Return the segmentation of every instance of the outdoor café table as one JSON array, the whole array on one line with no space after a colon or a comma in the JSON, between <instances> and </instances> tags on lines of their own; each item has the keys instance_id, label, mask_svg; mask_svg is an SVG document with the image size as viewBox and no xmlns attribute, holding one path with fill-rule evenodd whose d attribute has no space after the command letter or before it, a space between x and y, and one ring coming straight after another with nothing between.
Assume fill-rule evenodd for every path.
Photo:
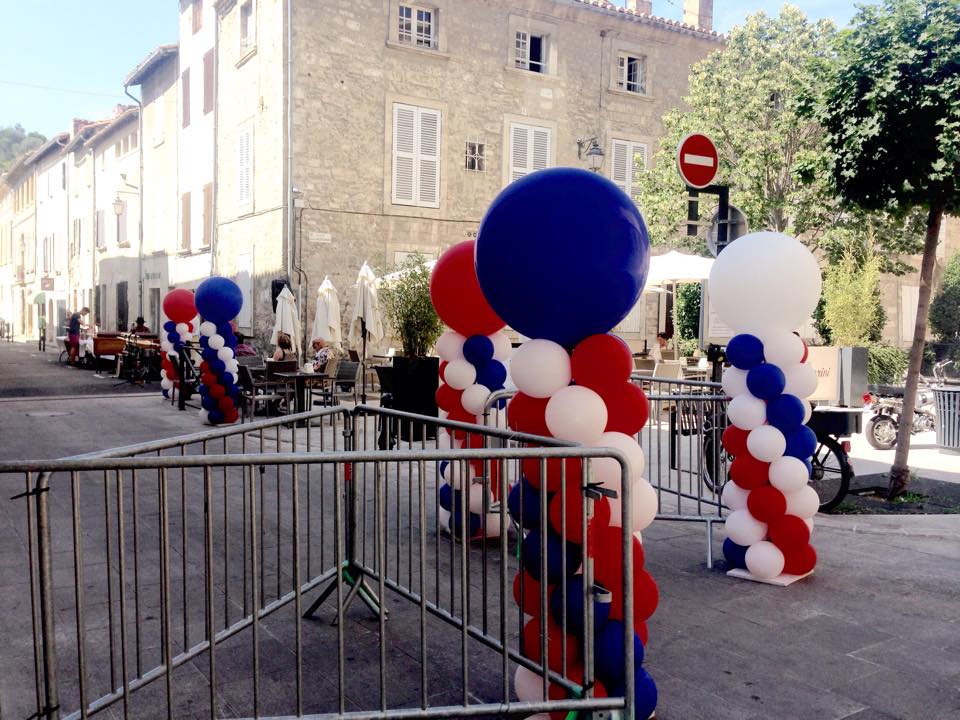
<instances>
[{"instance_id":1,"label":"outdoor caf\u00e9 table","mask_svg":"<svg viewBox=\"0 0 960 720\"><path fill-rule=\"evenodd\" d=\"M308 408L308 402L305 396L308 385L312 385L318 383L322 383L328 378L324 375L319 373L310 372L306 372L301 369L293 372L279 372L272 376L272 378L282 378L286 383L295 385L295 413L305 412Z\"/></svg>"}]
</instances>

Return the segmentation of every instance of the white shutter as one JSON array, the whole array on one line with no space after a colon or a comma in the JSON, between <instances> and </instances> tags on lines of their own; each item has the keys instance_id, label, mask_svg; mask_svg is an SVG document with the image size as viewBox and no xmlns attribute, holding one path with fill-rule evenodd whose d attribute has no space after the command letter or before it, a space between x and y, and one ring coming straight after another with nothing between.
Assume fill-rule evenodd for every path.
<instances>
[{"instance_id":1,"label":"white shutter","mask_svg":"<svg viewBox=\"0 0 960 720\"><path fill-rule=\"evenodd\" d=\"M252 128L246 127L239 132L238 141L238 205L247 206L251 201L251 192L252 160L251 156L252 144Z\"/></svg>"},{"instance_id":2,"label":"white shutter","mask_svg":"<svg viewBox=\"0 0 960 720\"><path fill-rule=\"evenodd\" d=\"M622 89L626 89L626 59L622 54L618 58L618 88Z\"/></svg>"},{"instance_id":3,"label":"white shutter","mask_svg":"<svg viewBox=\"0 0 960 720\"><path fill-rule=\"evenodd\" d=\"M534 171L548 168L550 165L551 132L549 128L543 128L535 127L533 130L533 147L532 160L531 164Z\"/></svg>"},{"instance_id":4,"label":"white shutter","mask_svg":"<svg viewBox=\"0 0 960 720\"><path fill-rule=\"evenodd\" d=\"M395 104L393 122L393 164L392 203L397 204L413 205L415 196L416 131L416 108L410 106Z\"/></svg>"},{"instance_id":5,"label":"white shutter","mask_svg":"<svg viewBox=\"0 0 960 720\"><path fill-rule=\"evenodd\" d=\"M440 142L441 122L440 113L434 110L419 108L418 187L418 205L429 207L439 207L440 177Z\"/></svg>"},{"instance_id":6,"label":"white shutter","mask_svg":"<svg viewBox=\"0 0 960 720\"><path fill-rule=\"evenodd\" d=\"M611 174L611 180L615 184L627 194L630 195L630 181L632 174L629 162L632 157L630 150L629 143L621 140L613 140L612 147Z\"/></svg>"},{"instance_id":7,"label":"white shutter","mask_svg":"<svg viewBox=\"0 0 960 720\"><path fill-rule=\"evenodd\" d=\"M529 153L530 141L529 137L531 129L523 125L511 125L510 171L510 182L530 173Z\"/></svg>"}]
</instances>

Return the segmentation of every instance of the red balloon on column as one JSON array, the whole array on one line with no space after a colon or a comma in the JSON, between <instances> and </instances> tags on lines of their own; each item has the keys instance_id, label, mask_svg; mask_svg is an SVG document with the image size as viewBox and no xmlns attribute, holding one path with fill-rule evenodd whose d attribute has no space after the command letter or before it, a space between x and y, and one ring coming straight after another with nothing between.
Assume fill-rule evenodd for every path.
<instances>
[{"instance_id":1,"label":"red balloon on column","mask_svg":"<svg viewBox=\"0 0 960 720\"><path fill-rule=\"evenodd\" d=\"M430 289L431 299L439 317L447 326L466 337L479 334L489 335L502 329L505 324L490 306L481 290L474 265L475 240L467 240L448 248L439 258L431 274Z\"/></svg>"}]
</instances>

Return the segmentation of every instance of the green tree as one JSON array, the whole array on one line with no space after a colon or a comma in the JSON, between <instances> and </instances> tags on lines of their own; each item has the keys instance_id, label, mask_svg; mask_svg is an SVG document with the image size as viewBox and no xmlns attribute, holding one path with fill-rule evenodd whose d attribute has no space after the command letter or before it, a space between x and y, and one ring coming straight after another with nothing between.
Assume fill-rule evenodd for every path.
<instances>
[{"instance_id":1,"label":"green tree","mask_svg":"<svg viewBox=\"0 0 960 720\"><path fill-rule=\"evenodd\" d=\"M933 300L930 307L929 321L931 328L940 341L948 342L960 340L960 255L954 255L947 264L944 275L942 286Z\"/></svg>"},{"instance_id":2,"label":"green tree","mask_svg":"<svg viewBox=\"0 0 960 720\"><path fill-rule=\"evenodd\" d=\"M861 261L853 251L847 251L839 261L831 265L827 270L823 288L823 319L828 328L832 344L844 346L864 346L879 339L885 317L879 298L880 263L878 258L871 254Z\"/></svg>"},{"instance_id":3,"label":"green tree","mask_svg":"<svg viewBox=\"0 0 960 720\"><path fill-rule=\"evenodd\" d=\"M426 267L425 258L419 253L415 253L405 259L398 269L399 274L397 278L383 284L380 290L380 299L394 334L401 342L405 355L409 357L425 357L443 332L443 326L433 306L430 296L430 270Z\"/></svg>"},{"instance_id":4,"label":"green tree","mask_svg":"<svg viewBox=\"0 0 960 720\"><path fill-rule=\"evenodd\" d=\"M691 283L676 284L675 299L677 306L676 316L677 320L677 331L681 340L698 339L699 335L701 296L701 288L699 284Z\"/></svg>"},{"instance_id":5,"label":"green tree","mask_svg":"<svg viewBox=\"0 0 960 720\"><path fill-rule=\"evenodd\" d=\"M926 213L926 230L920 276L919 301L905 389L903 415L911 418L915 407L917 384L922 362L936 246L943 214L960 208L960 0L885 0L880 4L861 7L850 30L841 35L837 44L838 58L824 77L824 90L819 116L826 133L831 178L840 197L848 204L867 212L887 212L898 218L919 207ZM896 452L888 483L891 498L904 492L909 479L910 422L900 424Z\"/></svg>"},{"instance_id":6,"label":"green tree","mask_svg":"<svg viewBox=\"0 0 960 720\"><path fill-rule=\"evenodd\" d=\"M13 126L0 128L0 173L5 172L20 155L39 146L45 142L46 138L39 133L35 132L26 133L21 125L17 124Z\"/></svg>"}]
</instances>

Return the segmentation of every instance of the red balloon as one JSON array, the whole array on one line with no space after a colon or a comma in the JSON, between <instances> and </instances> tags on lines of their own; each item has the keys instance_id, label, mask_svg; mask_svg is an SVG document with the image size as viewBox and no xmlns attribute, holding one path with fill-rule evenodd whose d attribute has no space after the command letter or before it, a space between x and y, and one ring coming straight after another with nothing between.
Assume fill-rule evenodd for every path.
<instances>
[{"instance_id":1,"label":"red balloon","mask_svg":"<svg viewBox=\"0 0 960 720\"><path fill-rule=\"evenodd\" d=\"M596 581L612 594L610 617L616 619L622 619L623 592L622 594L623 576L622 532L620 527L610 526L591 534L594 541L588 552L594 560L594 574ZM636 611L639 601L636 591L637 580L643 571L644 561L644 552L642 544L636 537L631 537L633 553L633 571L635 590L635 620L642 619Z\"/></svg>"},{"instance_id":2,"label":"red balloon","mask_svg":"<svg viewBox=\"0 0 960 720\"><path fill-rule=\"evenodd\" d=\"M812 545L808 544L799 548L784 552L785 562L783 571L785 574L798 575L803 575L812 571L816 565L817 559L817 555L815 550Z\"/></svg>"},{"instance_id":3,"label":"red balloon","mask_svg":"<svg viewBox=\"0 0 960 720\"><path fill-rule=\"evenodd\" d=\"M572 662L568 661L566 677L579 685L583 685L584 670L581 662ZM548 687L548 700L561 700L574 696L567 689L552 681ZM608 692L603 684L598 678L594 678L593 696L600 698L608 697ZM571 715L570 711L563 710L549 712L550 720L566 720ZM557 673L561 669L553 668Z\"/></svg>"},{"instance_id":4,"label":"red balloon","mask_svg":"<svg viewBox=\"0 0 960 720\"><path fill-rule=\"evenodd\" d=\"M214 374L208 371L201 374L201 383L206 386L211 387L217 384L216 377Z\"/></svg>"},{"instance_id":5,"label":"red balloon","mask_svg":"<svg viewBox=\"0 0 960 720\"><path fill-rule=\"evenodd\" d=\"M803 345L804 349L802 357L800 362L805 363L808 358L809 353L809 349L807 343L802 340Z\"/></svg>"},{"instance_id":6,"label":"red balloon","mask_svg":"<svg viewBox=\"0 0 960 720\"><path fill-rule=\"evenodd\" d=\"M758 460L748 453L735 457L731 464L729 472L731 479L744 490L752 490L767 484L769 480L769 464Z\"/></svg>"},{"instance_id":7,"label":"red balloon","mask_svg":"<svg viewBox=\"0 0 960 720\"><path fill-rule=\"evenodd\" d=\"M647 625L645 621L641 621L643 622L635 623L635 632L639 635L642 645L646 647L649 637L649 633Z\"/></svg>"},{"instance_id":8,"label":"red balloon","mask_svg":"<svg viewBox=\"0 0 960 720\"><path fill-rule=\"evenodd\" d=\"M438 388L435 394L435 399L438 407L452 414L455 410L462 410L461 397L464 390L458 390L447 384L441 384Z\"/></svg>"},{"instance_id":9,"label":"red balloon","mask_svg":"<svg viewBox=\"0 0 960 720\"><path fill-rule=\"evenodd\" d=\"M207 360L203 360L200 364L199 369L201 373L204 373L209 372L209 363Z\"/></svg>"},{"instance_id":10,"label":"red balloon","mask_svg":"<svg viewBox=\"0 0 960 720\"><path fill-rule=\"evenodd\" d=\"M507 419L509 427L519 432L543 436L551 436L545 420L545 409L549 398L534 398L523 393L517 393L507 404Z\"/></svg>"},{"instance_id":11,"label":"red balloon","mask_svg":"<svg viewBox=\"0 0 960 720\"><path fill-rule=\"evenodd\" d=\"M182 322L186 323L192 320L197 315L197 311L193 292L187 289L179 288L168 292L163 301L163 311L167 318L176 323Z\"/></svg>"},{"instance_id":12,"label":"red balloon","mask_svg":"<svg viewBox=\"0 0 960 720\"><path fill-rule=\"evenodd\" d=\"M451 421L467 423L476 423L476 417L465 410L461 406L450 411L447 419ZM459 429L449 428L448 430L453 438L457 440L466 440L468 434L476 434L463 429Z\"/></svg>"},{"instance_id":13,"label":"red balloon","mask_svg":"<svg viewBox=\"0 0 960 720\"><path fill-rule=\"evenodd\" d=\"M239 417L239 413L235 407L231 407L231 409L224 411L224 418L226 423L232 423L236 421Z\"/></svg>"},{"instance_id":14,"label":"red balloon","mask_svg":"<svg viewBox=\"0 0 960 720\"><path fill-rule=\"evenodd\" d=\"M765 523L771 522L783 516L786 511L786 498L780 490L770 485L764 485L750 491L747 497L747 507L751 515L758 520Z\"/></svg>"},{"instance_id":15,"label":"red balloon","mask_svg":"<svg viewBox=\"0 0 960 720\"><path fill-rule=\"evenodd\" d=\"M431 274L430 287L431 299L439 317L447 326L466 337L477 334L490 335L502 329L505 324L490 306L482 292L476 273L474 262L475 240L466 240L450 247L439 258Z\"/></svg>"},{"instance_id":16,"label":"red balloon","mask_svg":"<svg viewBox=\"0 0 960 720\"><path fill-rule=\"evenodd\" d=\"M549 520L552 528L558 535L563 536L563 516L566 516L565 539L578 545L583 543L582 527L583 501L583 492L578 482L570 482L563 491L556 493L550 501L549 510ZM601 529L609 526L611 513L610 505L606 496L593 501L593 516L588 522L588 533L592 538Z\"/></svg>"},{"instance_id":17,"label":"red balloon","mask_svg":"<svg viewBox=\"0 0 960 720\"><path fill-rule=\"evenodd\" d=\"M608 385L628 382L633 368L633 359L629 347L621 338L611 334L595 334L584 339L573 349L571 361L572 367L572 376L575 383L598 391Z\"/></svg>"},{"instance_id":18,"label":"red balloon","mask_svg":"<svg viewBox=\"0 0 960 720\"><path fill-rule=\"evenodd\" d=\"M551 493L560 490L564 479L569 484L571 483L579 487L582 473L582 460L578 458L553 458L546 461L546 483L547 491ZM521 464L522 473L533 487L540 489L541 485L541 460L536 458L525 458Z\"/></svg>"},{"instance_id":19,"label":"red balloon","mask_svg":"<svg viewBox=\"0 0 960 720\"><path fill-rule=\"evenodd\" d=\"M808 544L810 539L810 530L805 521L797 516L786 514L770 522L768 529L768 538L785 554L790 551L796 550Z\"/></svg>"},{"instance_id":20,"label":"red balloon","mask_svg":"<svg viewBox=\"0 0 960 720\"><path fill-rule=\"evenodd\" d=\"M209 385L209 393L211 397L219 399L225 396L225 390L224 386L215 382Z\"/></svg>"},{"instance_id":21,"label":"red balloon","mask_svg":"<svg viewBox=\"0 0 960 720\"><path fill-rule=\"evenodd\" d=\"M723 432L721 440L724 448L728 453L734 457L748 454L747 445L746 443L749 432L730 424Z\"/></svg>"},{"instance_id":22,"label":"red balloon","mask_svg":"<svg viewBox=\"0 0 960 720\"><path fill-rule=\"evenodd\" d=\"M234 407L233 399L228 396L224 396L218 399L218 404L219 408L226 414L228 411Z\"/></svg>"},{"instance_id":23,"label":"red balloon","mask_svg":"<svg viewBox=\"0 0 960 720\"><path fill-rule=\"evenodd\" d=\"M563 650L565 646L568 666L573 665L579 662L579 639L572 633L563 634L561 627L548 618L547 623L547 651L548 667L558 672L562 670ZM524 625L521 638L521 651L524 656L536 663L541 663L541 625L539 617L534 617Z\"/></svg>"},{"instance_id":24,"label":"red balloon","mask_svg":"<svg viewBox=\"0 0 960 720\"><path fill-rule=\"evenodd\" d=\"M539 617L540 613L540 583L524 570L520 570L515 577L513 584L513 596L516 604L521 607L522 611L526 614L535 617ZM549 601L549 596L553 589L553 585L548 585L547 590L547 596ZM523 592L523 602L521 605L521 584Z\"/></svg>"},{"instance_id":25,"label":"red balloon","mask_svg":"<svg viewBox=\"0 0 960 720\"><path fill-rule=\"evenodd\" d=\"M444 373L446 368L449 363L446 361L441 361L439 365L439 378L442 384L445 380Z\"/></svg>"},{"instance_id":26,"label":"red balloon","mask_svg":"<svg viewBox=\"0 0 960 720\"><path fill-rule=\"evenodd\" d=\"M649 412L649 404L645 394L640 387L628 382L624 382L611 386L609 385L601 389L600 394L606 406L608 414L608 420L604 431L611 432L619 432L632 436L640 432L648 420Z\"/></svg>"}]
</instances>

